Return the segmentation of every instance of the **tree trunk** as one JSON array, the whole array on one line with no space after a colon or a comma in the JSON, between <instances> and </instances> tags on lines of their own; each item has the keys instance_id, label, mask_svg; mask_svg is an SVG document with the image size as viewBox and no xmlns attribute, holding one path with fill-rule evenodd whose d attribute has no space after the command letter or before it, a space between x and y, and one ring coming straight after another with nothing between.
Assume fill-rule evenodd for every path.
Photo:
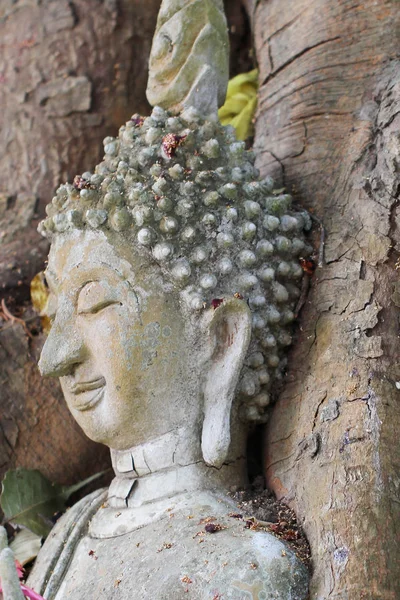
<instances>
[{"instance_id":1,"label":"tree trunk","mask_svg":"<svg viewBox=\"0 0 400 600\"><path fill-rule=\"evenodd\" d=\"M102 155L102 140L107 134L115 135L119 126L136 111L146 114L149 110L145 97L148 58L160 0L73 0L3 0L0 9L0 102L1 110L0 145L3 150L0 156L0 294L8 308L14 308L29 298L29 285L33 275L42 268L48 249L47 243L34 230L58 184L96 166ZM53 480L64 483L81 478L108 463L108 450L86 439L69 414L57 383L42 381L35 365L42 339L29 340L21 324L3 321L0 331L0 479L7 468L18 466L38 468Z\"/></svg>"},{"instance_id":2,"label":"tree trunk","mask_svg":"<svg viewBox=\"0 0 400 600\"><path fill-rule=\"evenodd\" d=\"M160 0L149 0L144 4L139 0L78 0L73 3L66 0L5 0L0 11L0 43L2 59L0 65L0 102L2 113L0 170L1 174L0 195L1 244L16 244L18 258L8 274L2 276L2 286L5 293L15 285L13 274L17 268L22 269L20 286L26 294L26 285L30 280L31 270L25 278L24 250L30 265L33 244L20 244L27 234L26 228L33 221L34 226L60 183L94 167L101 159L103 151L101 141L106 135L115 134L119 126L135 111L149 112L144 92L147 79L147 64L151 41ZM45 257L47 249L44 245L40 247L40 257Z\"/></svg>"},{"instance_id":3,"label":"tree trunk","mask_svg":"<svg viewBox=\"0 0 400 600\"><path fill-rule=\"evenodd\" d=\"M308 298L300 316L295 343L289 362L287 383L270 419L266 441L266 474L270 486L295 509L310 540L313 557L312 599L400 599L400 494L398 433L400 426L399 310L400 304L399 262L400 250L400 171L400 64L396 57L400 40L399 4L394 0L338 1L320 0L260 0L255 7L254 24L261 83L255 145L262 173L274 176L295 195L296 201L322 220L326 231L325 264L315 271Z\"/></svg>"}]
</instances>

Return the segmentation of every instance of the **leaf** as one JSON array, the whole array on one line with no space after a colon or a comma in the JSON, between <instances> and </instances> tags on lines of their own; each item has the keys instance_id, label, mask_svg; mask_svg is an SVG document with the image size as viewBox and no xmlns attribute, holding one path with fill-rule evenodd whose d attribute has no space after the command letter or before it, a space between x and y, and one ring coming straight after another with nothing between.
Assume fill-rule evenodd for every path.
<instances>
[{"instance_id":1,"label":"leaf","mask_svg":"<svg viewBox=\"0 0 400 600\"><path fill-rule=\"evenodd\" d=\"M47 306L49 295L49 290L46 284L45 279L44 273L45 272L41 271L34 276L31 282L30 289L32 304L34 308L39 314L41 317L41 321L42 327L45 333L49 333L51 325L50 320L44 313Z\"/></svg>"},{"instance_id":2,"label":"leaf","mask_svg":"<svg viewBox=\"0 0 400 600\"><path fill-rule=\"evenodd\" d=\"M239 114L233 119L231 123L236 130L236 135L239 140L244 140L251 135L253 128L253 120L256 107L257 103L257 97L247 103L247 104Z\"/></svg>"},{"instance_id":3,"label":"leaf","mask_svg":"<svg viewBox=\"0 0 400 600\"><path fill-rule=\"evenodd\" d=\"M104 472L98 473L73 486L62 486L52 483L37 470L20 469L7 471L2 483L2 492L0 498L0 505L8 522L28 528L34 533L42 537L46 537L53 526L52 518L55 513L65 510L65 503L71 494L101 476Z\"/></svg>"},{"instance_id":4,"label":"leaf","mask_svg":"<svg viewBox=\"0 0 400 600\"><path fill-rule=\"evenodd\" d=\"M239 92L256 95L258 87L258 69L254 69L251 71L246 73L242 73L229 80L227 91L227 97L233 96L235 94Z\"/></svg>"},{"instance_id":5,"label":"leaf","mask_svg":"<svg viewBox=\"0 0 400 600\"><path fill-rule=\"evenodd\" d=\"M255 69L247 73L243 73L238 75L229 81L225 103L218 111L218 115L222 125L232 125L236 130L236 134L239 140L245 140L252 134L253 126L253 120L257 104L258 74L258 70Z\"/></svg>"},{"instance_id":6,"label":"leaf","mask_svg":"<svg viewBox=\"0 0 400 600\"><path fill-rule=\"evenodd\" d=\"M31 286L30 287L32 304L35 310L40 314L43 312L46 307L49 294L48 288L45 282L44 272L42 271L34 276L31 282Z\"/></svg>"},{"instance_id":7,"label":"leaf","mask_svg":"<svg viewBox=\"0 0 400 600\"><path fill-rule=\"evenodd\" d=\"M32 561L37 555L41 547L41 536L38 535L27 529L23 529L17 533L10 545L16 559L23 566Z\"/></svg>"},{"instance_id":8,"label":"leaf","mask_svg":"<svg viewBox=\"0 0 400 600\"><path fill-rule=\"evenodd\" d=\"M225 103L219 111L219 117L230 116L231 118L239 114L247 105L249 101L249 97L245 94L239 92L231 97L227 98Z\"/></svg>"}]
</instances>

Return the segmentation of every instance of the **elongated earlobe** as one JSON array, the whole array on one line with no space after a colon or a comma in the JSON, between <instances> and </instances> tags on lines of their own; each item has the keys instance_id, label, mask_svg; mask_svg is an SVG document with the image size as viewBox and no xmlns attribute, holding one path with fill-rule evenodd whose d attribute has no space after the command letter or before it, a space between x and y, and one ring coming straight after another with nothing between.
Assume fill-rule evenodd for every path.
<instances>
[{"instance_id":1,"label":"elongated earlobe","mask_svg":"<svg viewBox=\"0 0 400 600\"><path fill-rule=\"evenodd\" d=\"M208 465L220 468L226 459L230 444L230 421L232 404L237 384L250 341L251 333L251 316L250 311L245 301L233 298L225 301L215 310L209 323L210 341L212 345L212 354L206 369L203 392L204 396L204 418L202 434L202 451L204 460Z\"/></svg>"}]
</instances>

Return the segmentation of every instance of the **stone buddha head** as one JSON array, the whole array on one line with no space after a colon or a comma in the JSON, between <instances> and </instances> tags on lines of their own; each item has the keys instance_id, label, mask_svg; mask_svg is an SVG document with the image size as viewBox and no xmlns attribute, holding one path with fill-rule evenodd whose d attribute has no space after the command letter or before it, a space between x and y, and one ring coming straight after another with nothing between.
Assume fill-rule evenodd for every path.
<instances>
[{"instance_id":1,"label":"stone buddha head","mask_svg":"<svg viewBox=\"0 0 400 600\"><path fill-rule=\"evenodd\" d=\"M105 138L105 160L92 172L76 177L73 184L61 185L47 210L48 216L39 229L52 240L47 275L50 290L48 311L53 323L38 365L44 375L58 376L71 413L89 437L119 451L141 444L175 430L185 431L194 445L198 440L205 463L216 468L243 455L248 423L265 421L271 393L285 366L284 350L291 342L290 331L302 273L298 258L306 249L302 231L309 226L307 213L292 212L290 195L274 193L271 179L259 180L252 152L246 151L244 142L238 142L233 129L202 117L192 108L174 117L158 106L147 119L135 115L120 130L118 138Z\"/></svg>"}]
</instances>

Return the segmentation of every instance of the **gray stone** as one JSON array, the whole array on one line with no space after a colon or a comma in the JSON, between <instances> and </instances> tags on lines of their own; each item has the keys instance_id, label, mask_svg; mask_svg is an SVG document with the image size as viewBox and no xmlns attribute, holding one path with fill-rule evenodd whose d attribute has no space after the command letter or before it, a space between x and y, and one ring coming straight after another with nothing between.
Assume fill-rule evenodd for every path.
<instances>
[{"instance_id":1,"label":"gray stone","mask_svg":"<svg viewBox=\"0 0 400 600\"><path fill-rule=\"evenodd\" d=\"M49 599L96 597L115 598L139 598L211 600L216 597L239 600L249 597L265 599L304 600L307 596L307 570L282 542L263 530L255 531L246 528L244 521L231 516L238 510L235 505L225 494L202 491L178 494L171 498L159 498L139 508L107 507L104 503L89 524L88 530L83 530L71 549L70 531L74 531L72 524L79 514L89 510L90 505L103 499L101 495L83 500L60 520L56 526L49 543L49 553L41 555L29 582ZM57 580L62 578L62 569L54 569L53 556L58 556L58 565L68 565L68 576L54 595ZM110 547L114 548L110 561ZM130 498L133 504L135 490Z\"/></svg>"}]
</instances>

